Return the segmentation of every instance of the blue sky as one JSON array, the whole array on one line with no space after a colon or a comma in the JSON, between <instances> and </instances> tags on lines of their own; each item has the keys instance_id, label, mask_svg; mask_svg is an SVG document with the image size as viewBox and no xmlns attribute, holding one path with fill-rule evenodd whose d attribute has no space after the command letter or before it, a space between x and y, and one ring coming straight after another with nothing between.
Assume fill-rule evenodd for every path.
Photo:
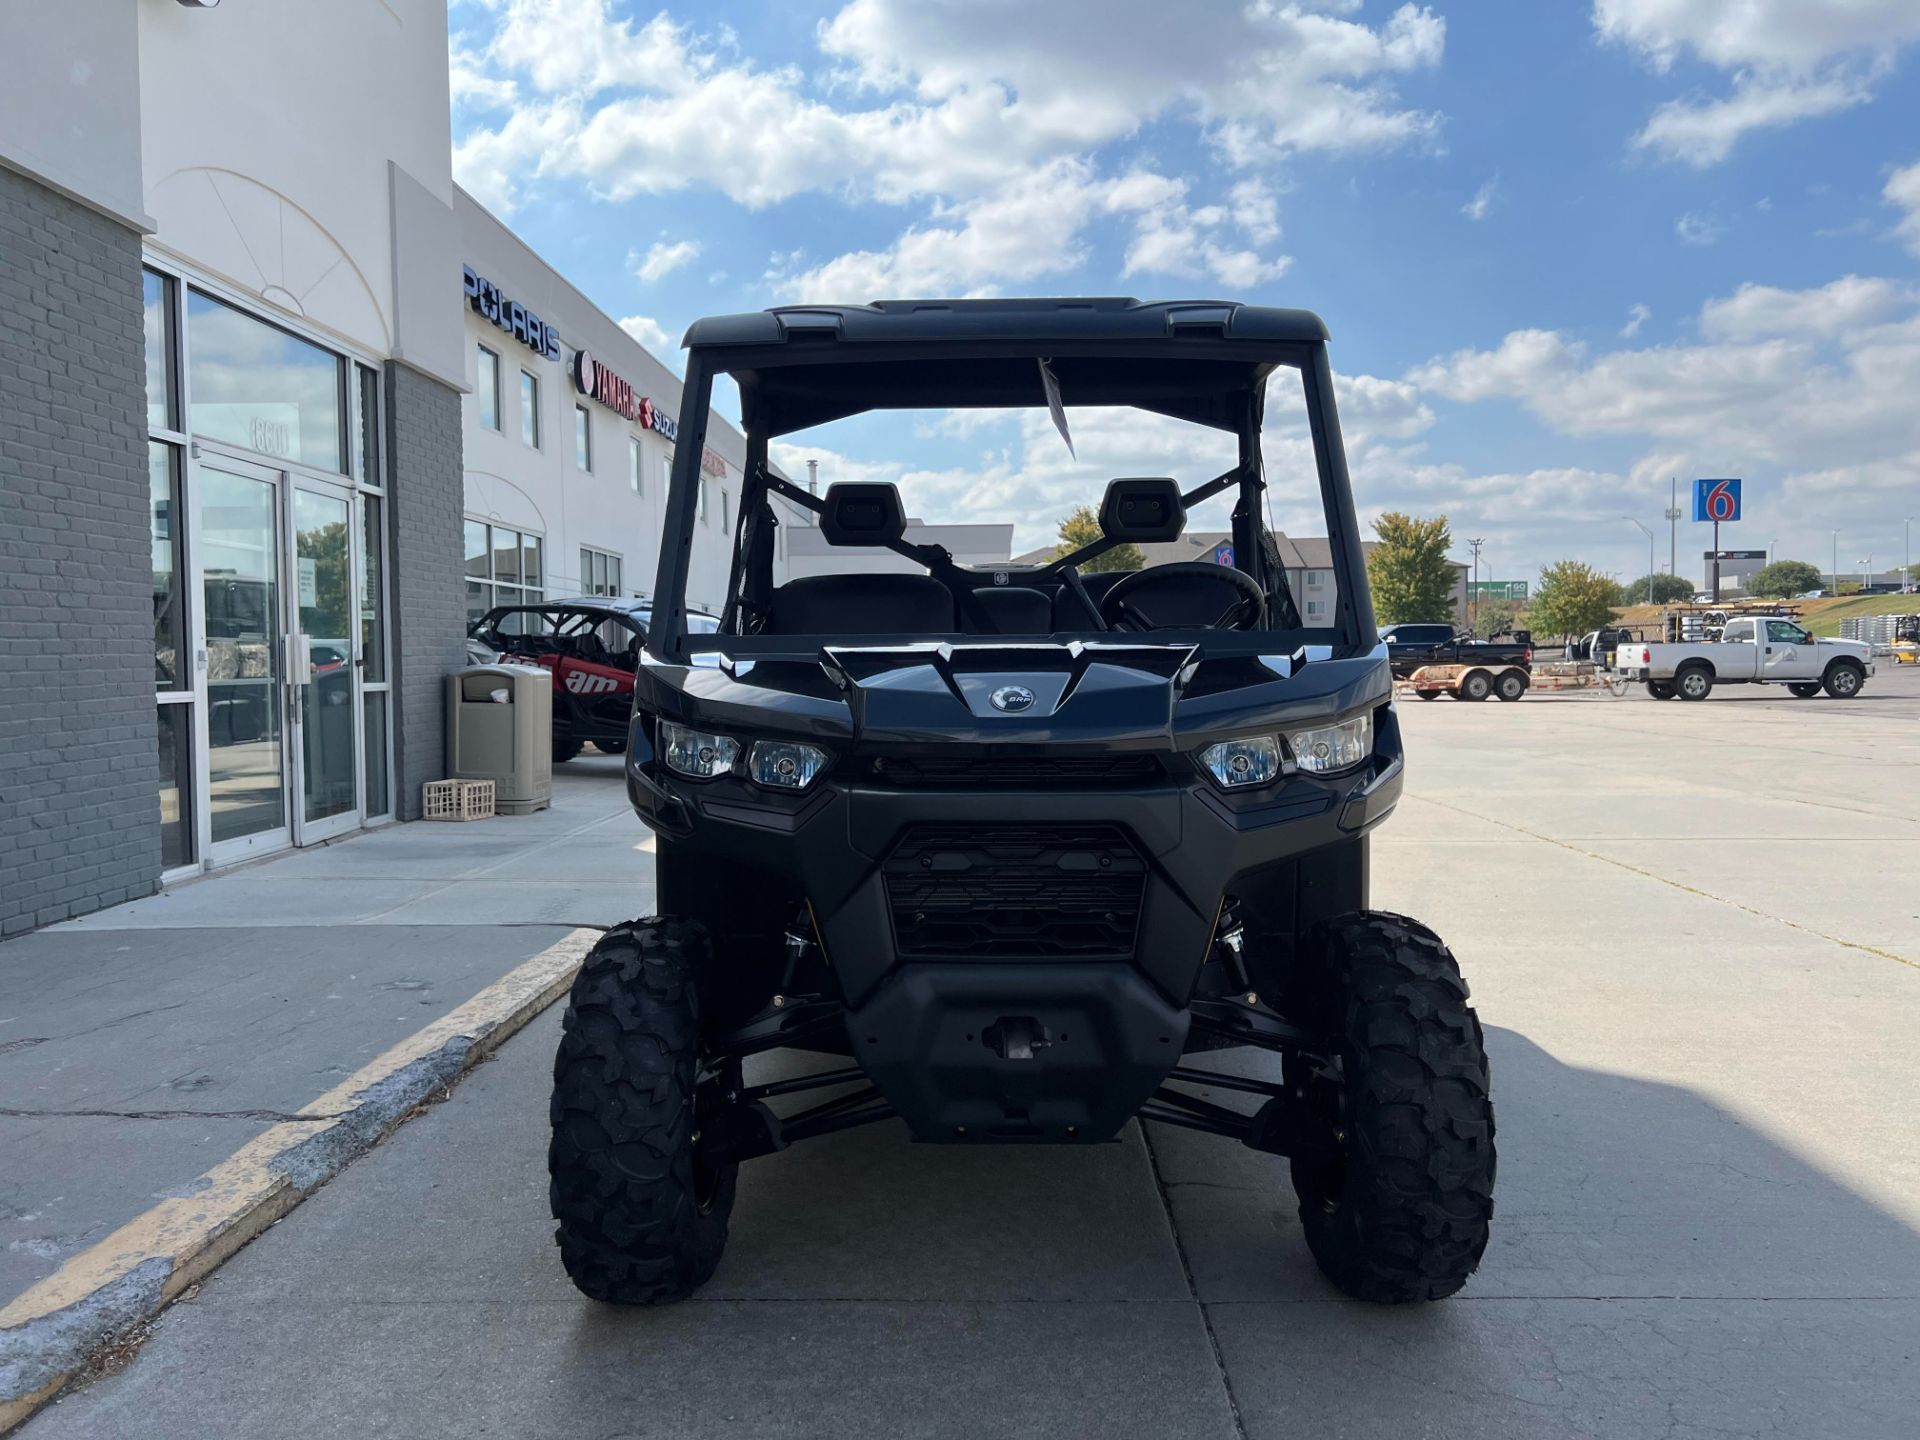
<instances>
[{"instance_id":1,"label":"blue sky","mask_svg":"<svg viewBox=\"0 0 1920 1440\"><path fill-rule=\"evenodd\" d=\"M1569 554L1629 577L1646 569L1646 541L1624 515L1660 529L1670 475L1743 475L1749 519L1722 542L1827 563L1839 528L1842 570L1901 562L1904 518L1920 514L1920 6L1911 0L1671 0L1169 3L1139 0L848 0L816 6L741 1L661 7L618 0L455 0L451 14L456 178L663 357L697 315L786 302L936 294L1216 295L1317 309L1329 322L1361 512L1447 513L1457 536L1484 535L1494 572L1519 579ZM927 519L1016 518L1026 545L1108 474L1169 472L1193 482L1220 468L1190 434L1116 415L1075 415L1076 461L1036 416L972 426L898 420L848 424L783 448L789 466L815 455L829 477L897 476ZM1278 523L1301 535L1320 527L1295 486L1304 442L1277 417L1268 444ZM1681 571L1697 576L1705 531L1681 524Z\"/></svg>"}]
</instances>

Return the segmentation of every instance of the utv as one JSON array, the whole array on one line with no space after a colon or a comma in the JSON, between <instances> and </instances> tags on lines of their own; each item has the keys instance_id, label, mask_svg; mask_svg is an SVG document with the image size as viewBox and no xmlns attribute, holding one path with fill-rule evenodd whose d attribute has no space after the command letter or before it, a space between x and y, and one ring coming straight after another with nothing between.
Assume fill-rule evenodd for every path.
<instances>
[{"instance_id":1,"label":"utv","mask_svg":"<svg viewBox=\"0 0 1920 1440\"><path fill-rule=\"evenodd\" d=\"M1368 835L1396 806L1404 769L1387 656L1376 635L1321 320L1306 312L1219 303L1073 299L918 302L796 308L702 320L693 326L652 622L639 657L625 771L631 801L657 838L657 915L610 929L574 983L555 1066L549 1169L562 1263L587 1296L632 1305L683 1299L711 1276L722 1254L740 1164L802 1140L897 1116L923 1144L1104 1143L1135 1119L1205 1131L1288 1159L1306 1243L1335 1286L1367 1301L1404 1302L1452 1295L1475 1269L1487 1243L1496 1154L1483 1035L1452 954L1418 922L1368 909ZM1018 409L1063 432L1079 407L1131 407L1218 446L1229 468L1209 479L1119 478L1105 484L1097 539L1025 569L965 567L910 520L894 484L837 482L816 496L769 465L771 440L868 412ZM1288 448L1316 473L1337 587L1332 613L1303 622L1265 523L1262 427L1270 390L1302 417ZM748 450L726 601L717 632L694 633L685 603L706 417L719 376L737 384ZM1120 545L1175 548L1193 507L1230 497L1232 544L1127 573L1085 571ZM1204 1068L1210 1052L1247 1048L1279 1059L1253 1076ZM779 1050L828 1056L809 1073L748 1063Z\"/></svg>"}]
</instances>

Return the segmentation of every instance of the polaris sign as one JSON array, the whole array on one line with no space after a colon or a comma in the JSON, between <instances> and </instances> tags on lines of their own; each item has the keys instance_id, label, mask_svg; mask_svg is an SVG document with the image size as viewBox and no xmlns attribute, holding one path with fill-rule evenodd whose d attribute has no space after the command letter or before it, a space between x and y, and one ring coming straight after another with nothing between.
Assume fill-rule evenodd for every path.
<instances>
[{"instance_id":1,"label":"polaris sign","mask_svg":"<svg viewBox=\"0 0 1920 1440\"><path fill-rule=\"evenodd\" d=\"M463 289L471 306L477 314L513 336L538 354L551 359L559 358L562 347L554 328L520 303L511 301L497 285L478 275L471 266L463 266Z\"/></svg>"},{"instance_id":2,"label":"polaris sign","mask_svg":"<svg viewBox=\"0 0 1920 1440\"><path fill-rule=\"evenodd\" d=\"M587 351L575 351L570 370L576 390L613 410L624 417L660 434L669 441L677 439L677 421L646 397L638 394L630 382L593 358Z\"/></svg>"}]
</instances>

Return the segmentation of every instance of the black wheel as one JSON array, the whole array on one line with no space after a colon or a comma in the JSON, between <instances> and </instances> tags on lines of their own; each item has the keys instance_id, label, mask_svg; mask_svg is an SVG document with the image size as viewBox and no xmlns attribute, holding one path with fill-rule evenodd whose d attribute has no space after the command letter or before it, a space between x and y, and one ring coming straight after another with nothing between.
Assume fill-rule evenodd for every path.
<instances>
[{"instance_id":1,"label":"black wheel","mask_svg":"<svg viewBox=\"0 0 1920 1440\"><path fill-rule=\"evenodd\" d=\"M1421 688L1415 691L1416 695L1424 701L1430 701L1439 697L1442 691L1438 689Z\"/></svg>"},{"instance_id":2,"label":"black wheel","mask_svg":"<svg viewBox=\"0 0 1920 1440\"><path fill-rule=\"evenodd\" d=\"M1713 677L1711 671L1703 666L1696 665L1684 668L1676 675L1674 683L1676 696L1685 701L1702 701L1709 695L1713 687Z\"/></svg>"},{"instance_id":3,"label":"black wheel","mask_svg":"<svg viewBox=\"0 0 1920 1440\"><path fill-rule=\"evenodd\" d=\"M1792 694L1800 698L1812 698L1820 694L1823 688L1820 682L1791 682L1787 687Z\"/></svg>"},{"instance_id":4,"label":"black wheel","mask_svg":"<svg viewBox=\"0 0 1920 1440\"><path fill-rule=\"evenodd\" d=\"M1646 688L1650 696L1657 700L1672 700L1675 696L1675 689L1672 681L1649 680L1646 684Z\"/></svg>"},{"instance_id":5,"label":"black wheel","mask_svg":"<svg viewBox=\"0 0 1920 1440\"><path fill-rule=\"evenodd\" d=\"M625 753L628 747L628 742L624 739L600 739L593 742L597 750L604 754L617 756Z\"/></svg>"},{"instance_id":6,"label":"black wheel","mask_svg":"<svg viewBox=\"0 0 1920 1440\"><path fill-rule=\"evenodd\" d=\"M654 918L614 927L592 948L573 986L554 1068L549 1158L550 1202L563 1264L577 1288L593 1299L644 1306L683 1299L711 1276L725 1248L738 1165L706 1166L696 1157L695 1141L702 1119L738 1083L737 1064L702 1081L697 976L710 955L706 931L697 923Z\"/></svg>"},{"instance_id":7,"label":"black wheel","mask_svg":"<svg viewBox=\"0 0 1920 1440\"><path fill-rule=\"evenodd\" d=\"M1858 695L1864 683L1864 673L1857 665L1844 661L1836 661L1828 667L1823 680L1823 687L1829 696L1836 699L1851 699Z\"/></svg>"},{"instance_id":8,"label":"black wheel","mask_svg":"<svg viewBox=\"0 0 1920 1440\"><path fill-rule=\"evenodd\" d=\"M552 740L552 756L554 765L563 764L573 759L581 753L583 742L569 734L556 732Z\"/></svg>"},{"instance_id":9,"label":"black wheel","mask_svg":"<svg viewBox=\"0 0 1920 1440\"><path fill-rule=\"evenodd\" d=\"M1472 701L1483 701L1489 698L1493 688L1491 678L1485 671L1474 671L1468 673L1460 682L1458 696L1461 700Z\"/></svg>"},{"instance_id":10,"label":"black wheel","mask_svg":"<svg viewBox=\"0 0 1920 1440\"><path fill-rule=\"evenodd\" d=\"M1330 1142L1296 1155L1290 1164L1307 1243L1322 1270L1338 1288L1359 1299L1387 1304L1439 1299L1457 1292L1480 1262L1488 1241L1496 1166L1489 1074L1482 1031L1455 961L1443 943L1417 922L1378 911L1343 916L1321 927L1309 946L1301 1018L1339 1040L1334 1068L1305 1083L1313 1106L1329 1124Z\"/></svg>"},{"instance_id":11,"label":"black wheel","mask_svg":"<svg viewBox=\"0 0 1920 1440\"><path fill-rule=\"evenodd\" d=\"M1514 702L1522 698L1528 690L1528 681L1524 675L1516 671L1503 673L1495 684L1495 692L1502 702Z\"/></svg>"}]
</instances>

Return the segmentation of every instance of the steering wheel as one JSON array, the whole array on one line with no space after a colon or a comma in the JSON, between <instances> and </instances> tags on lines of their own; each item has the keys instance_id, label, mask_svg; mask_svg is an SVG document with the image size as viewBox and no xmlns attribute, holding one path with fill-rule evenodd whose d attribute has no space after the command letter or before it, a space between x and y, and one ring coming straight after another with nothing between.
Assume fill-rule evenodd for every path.
<instances>
[{"instance_id":1,"label":"steering wheel","mask_svg":"<svg viewBox=\"0 0 1920 1440\"><path fill-rule=\"evenodd\" d=\"M1207 562L1180 562L1143 569L1127 576L1114 585L1101 600L1100 613L1111 628L1138 631L1168 628L1250 629L1257 623L1265 608L1266 595L1252 576L1234 567ZM1210 624L1176 626L1152 619L1151 605L1143 607L1138 596L1158 583L1179 579L1213 580L1239 593Z\"/></svg>"}]
</instances>

